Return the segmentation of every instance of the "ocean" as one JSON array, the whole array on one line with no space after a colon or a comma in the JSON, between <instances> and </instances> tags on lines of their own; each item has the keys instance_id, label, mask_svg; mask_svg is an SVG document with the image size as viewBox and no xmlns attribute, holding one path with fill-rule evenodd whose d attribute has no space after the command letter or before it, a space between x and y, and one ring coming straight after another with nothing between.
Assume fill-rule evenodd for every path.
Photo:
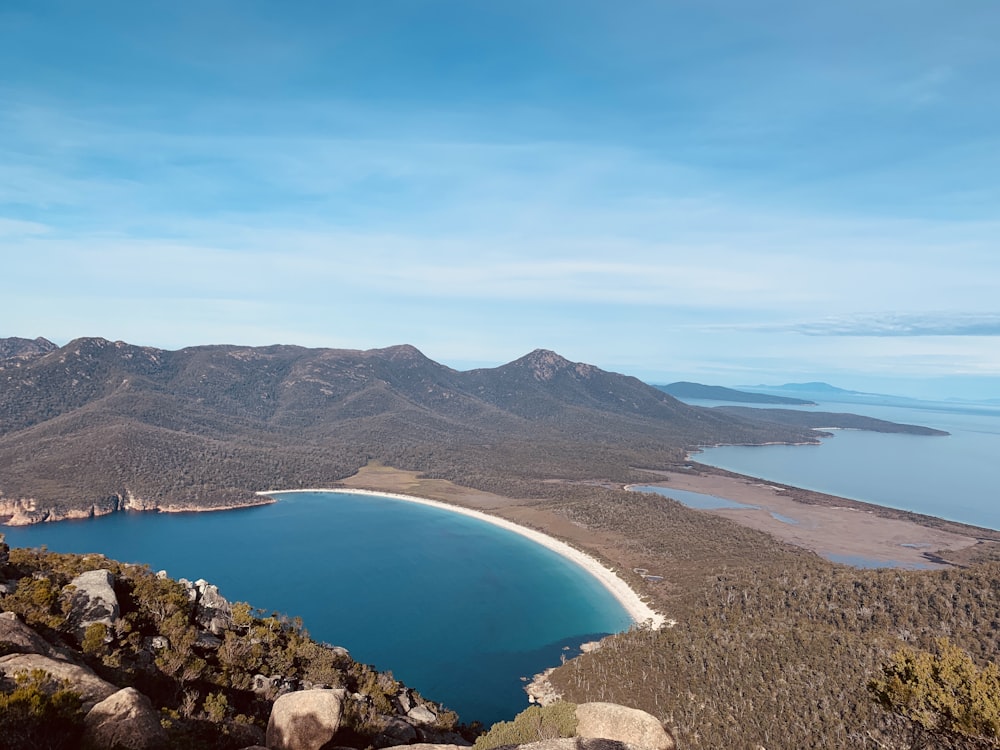
<instances>
[{"instance_id":1,"label":"ocean","mask_svg":"<svg viewBox=\"0 0 1000 750\"><path fill-rule=\"evenodd\" d=\"M894 508L903 509L988 528L1000 529L1000 408L944 402L925 402L918 407L829 401L806 409L833 412L850 412L896 422L929 426L950 432L950 436L920 436L837 429L817 446L728 446L708 448L692 457L697 461L747 475ZM695 405L721 405L717 402L690 400Z\"/></svg>"},{"instance_id":2,"label":"ocean","mask_svg":"<svg viewBox=\"0 0 1000 750\"><path fill-rule=\"evenodd\" d=\"M246 601L258 608L301 617L313 638L347 648L355 659L392 672L397 679L458 712L461 720L489 723L510 718L528 706L522 680L560 662L561 655L575 656L581 643L629 628L631 620L612 595L577 565L519 535L458 513L387 498L335 493L289 493L272 505L229 511L175 514L121 513L96 519L0 529L11 546L46 546L55 552L98 552L122 561L146 563L154 570L166 569L173 578L207 579L230 601Z\"/></svg>"}]
</instances>

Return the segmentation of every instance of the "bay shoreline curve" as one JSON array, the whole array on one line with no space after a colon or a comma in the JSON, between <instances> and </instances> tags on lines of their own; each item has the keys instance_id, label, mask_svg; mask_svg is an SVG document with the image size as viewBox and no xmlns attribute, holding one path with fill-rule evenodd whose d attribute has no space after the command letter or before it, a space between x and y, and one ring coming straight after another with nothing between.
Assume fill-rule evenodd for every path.
<instances>
[{"instance_id":1,"label":"bay shoreline curve","mask_svg":"<svg viewBox=\"0 0 1000 750\"><path fill-rule=\"evenodd\" d=\"M555 553L580 567L605 588L618 602L636 625L657 629L674 624L647 604L613 569L606 566L592 556L552 536L491 514L457 505L406 494L358 489L332 488L297 489L260 491L256 495L274 498L278 495L302 493L325 493L359 495L385 498L419 504L461 514L493 525L517 534Z\"/></svg>"}]
</instances>

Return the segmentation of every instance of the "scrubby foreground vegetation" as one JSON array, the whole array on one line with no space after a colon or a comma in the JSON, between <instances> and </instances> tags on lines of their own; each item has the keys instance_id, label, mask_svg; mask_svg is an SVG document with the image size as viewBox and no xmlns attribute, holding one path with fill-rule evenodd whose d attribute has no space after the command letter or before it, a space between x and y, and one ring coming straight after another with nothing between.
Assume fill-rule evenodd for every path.
<instances>
[{"instance_id":1,"label":"scrubby foreground vegetation","mask_svg":"<svg viewBox=\"0 0 1000 750\"><path fill-rule=\"evenodd\" d=\"M205 583L185 585L140 566L122 564L99 556L65 555L36 550L14 549L0 565L0 609L6 613L0 628L0 748L79 747L85 710L117 688L132 687L152 701L169 748L237 748L263 743L263 733L275 698L287 691L313 687L344 688L348 697L336 744L355 747L384 746L417 740L456 741L456 715L397 682L392 676L353 661L344 649L314 642L297 622L258 611L243 603L230 604ZM103 622L81 623L77 592L72 582L87 571L109 572L119 610ZM65 682L49 673L53 667L77 675Z\"/></svg>"}]
</instances>

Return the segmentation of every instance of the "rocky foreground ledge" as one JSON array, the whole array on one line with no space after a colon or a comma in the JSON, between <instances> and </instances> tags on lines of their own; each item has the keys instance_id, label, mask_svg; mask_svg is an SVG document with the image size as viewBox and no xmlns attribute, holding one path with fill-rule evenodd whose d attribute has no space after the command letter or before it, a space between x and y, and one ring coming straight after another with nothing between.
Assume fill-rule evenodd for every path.
<instances>
[{"instance_id":1,"label":"rocky foreground ledge","mask_svg":"<svg viewBox=\"0 0 1000 750\"><path fill-rule=\"evenodd\" d=\"M383 748L400 745L441 748L530 746L535 750L669 750L675 746L667 730L650 714L611 704L556 705L530 708L512 722L502 722L486 732L457 723L457 715L393 679L351 659L345 648L313 642L296 622L255 612L246 603L231 603L208 581L174 581L143 566L127 565L96 555L63 555L36 550L9 549L0 536L0 744L5 748L68 748L139 750L204 747L232 750L263 747L272 750L318 750L324 747Z\"/></svg>"}]
</instances>

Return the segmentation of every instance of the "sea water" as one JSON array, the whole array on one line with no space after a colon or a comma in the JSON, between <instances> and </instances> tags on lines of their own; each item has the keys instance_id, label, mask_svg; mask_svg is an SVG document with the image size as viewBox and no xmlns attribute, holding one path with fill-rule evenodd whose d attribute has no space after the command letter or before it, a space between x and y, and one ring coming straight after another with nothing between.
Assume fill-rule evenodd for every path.
<instances>
[{"instance_id":1,"label":"sea water","mask_svg":"<svg viewBox=\"0 0 1000 750\"><path fill-rule=\"evenodd\" d=\"M947 431L949 436L925 436L836 429L817 446L728 446L708 448L693 457L697 461L731 471L781 483L993 529L1000 529L1000 409L967 405L929 402L921 407L828 402L809 409L819 411L855 413L900 423L923 425ZM708 402L690 401L701 406Z\"/></svg>"},{"instance_id":2,"label":"sea water","mask_svg":"<svg viewBox=\"0 0 1000 750\"><path fill-rule=\"evenodd\" d=\"M96 519L0 529L11 546L42 546L58 552L98 552L115 559L148 564L154 570L165 569L173 578L208 579L231 601L246 601L256 607L300 617L313 638L347 648L355 659L392 672L397 679L457 711L462 720L489 723L511 717L527 706L523 680L577 652L579 644L630 627L630 618L615 598L579 566L513 532L455 512L387 498L336 493L287 493L275 504L231 511L174 514L120 513Z\"/></svg>"}]
</instances>

